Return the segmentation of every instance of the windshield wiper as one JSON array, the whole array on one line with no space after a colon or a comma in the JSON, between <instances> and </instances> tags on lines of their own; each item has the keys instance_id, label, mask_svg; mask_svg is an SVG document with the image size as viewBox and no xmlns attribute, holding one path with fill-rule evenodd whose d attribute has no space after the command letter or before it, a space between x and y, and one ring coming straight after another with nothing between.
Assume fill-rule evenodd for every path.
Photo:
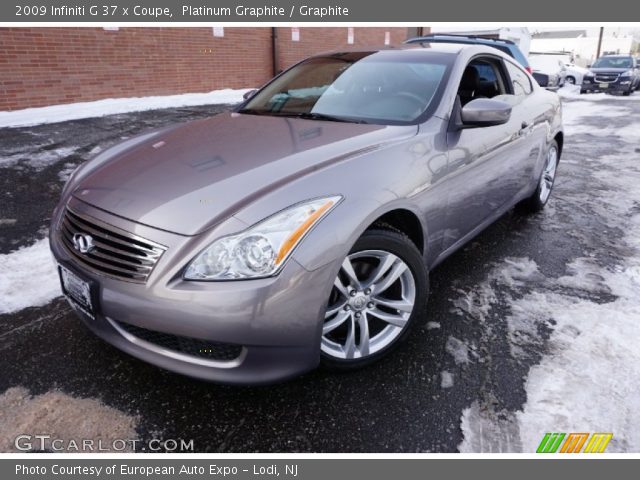
<instances>
[{"instance_id":1,"label":"windshield wiper","mask_svg":"<svg viewBox=\"0 0 640 480\"><path fill-rule=\"evenodd\" d=\"M365 124L369 122L361 119L354 119L335 116L328 114L319 113L313 112L278 112L278 115L299 118L315 120L319 120L339 122Z\"/></svg>"},{"instance_id":2,"label":"windshield wiper","mask_svg":"<svg viewBox=\"0 0 640 480\"><path fill-rule=\"evenodd\" d=\"M238 113L244 114L261 115L272 116L287 117L329 121L349 123L366 124L369 122L361 119L353 119L335 116L327 114L311 112L299 112L273 111L261 109L244 108L238 110Z\"/></svg>"}]
</instances>

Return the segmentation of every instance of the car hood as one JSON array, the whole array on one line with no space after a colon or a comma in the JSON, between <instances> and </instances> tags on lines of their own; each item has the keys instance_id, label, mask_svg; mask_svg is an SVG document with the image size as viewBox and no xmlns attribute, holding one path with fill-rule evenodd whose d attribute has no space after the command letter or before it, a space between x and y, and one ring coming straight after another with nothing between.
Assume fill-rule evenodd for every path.
<instances>
[{"instance_id":1,"label":"car hood","mask_svg":"<svg viewBox=\"0 0 640 480\"><path fill-rule=\"evenodd\" d=\"M601 74L603 73L620 74L630 70L630 68L591 68L590 71Z\"/></svg>"},{"instance_id":2,"label":"car hood","mask_svg":"<svg viewBox=\"0 0 640 480\"><path fill-rule=\"evenodd\" d=\"M156 228L184 235L195 235L215 225L266 194L319 169L381 147L385 143L415 135L417 126L385 126L230 113L225 114L184 124L145 138L128 149L120 150L80 179L73 189L73 195L81 201L127 219ZM327 185L327 193L335 193Z\"/></svg>"}]
</instances>

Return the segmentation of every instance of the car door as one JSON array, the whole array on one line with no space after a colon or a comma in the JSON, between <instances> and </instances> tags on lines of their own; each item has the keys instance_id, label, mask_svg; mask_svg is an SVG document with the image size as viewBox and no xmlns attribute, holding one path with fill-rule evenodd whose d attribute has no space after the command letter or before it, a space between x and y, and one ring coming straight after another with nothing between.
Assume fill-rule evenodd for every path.
<instances>
[{"instance_id":1,"label":"car door","mask_svg":"<svg viewBox=\"0 0 640 480\"><path fill-rule=\"evenodd\" d=\"M532 129L527 117L521 106L521 100L513 94L513 86L502 59L482 56L474 58L466 68L477 67L481 70L480 83L476 98L496 98L510 103L513 109L510 120L506 124L486 127L458 129L450 128L447 140L449 151L448 178L447 227L444 237L444 250L464 241L505 209L523 187L528 153L527 146ZM465 92L458 90L464 96Z\"/></svg>"}]
</instances>

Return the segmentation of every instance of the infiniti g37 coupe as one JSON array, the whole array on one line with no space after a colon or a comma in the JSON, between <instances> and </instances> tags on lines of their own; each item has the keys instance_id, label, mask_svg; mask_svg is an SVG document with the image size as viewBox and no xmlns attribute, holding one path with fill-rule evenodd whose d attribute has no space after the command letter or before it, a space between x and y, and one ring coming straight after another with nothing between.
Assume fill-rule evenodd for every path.
<instances>
[{"instance_id":1,"label":"infiniti g37 coupe","mask_svg":"<svg viewBox=\"0 0 640 480\"><path fill-rule=\"evenodd\" d=\"M294 65L245 99L235 111L146 133L102 152L72 173L53 216L50 240L65 295L89 329L123 351L158 366L190 376L225 383L256 384L287 379L323 364L336 369L350 369L370 364L391 352L428 313L428 272L517 203L520 211L540 211L549 200L563 143L559 96L541 88L518 63L498 50L487 46L424 43L391 49L350 51L318 55Z\"/></svg>"}]
</instances>

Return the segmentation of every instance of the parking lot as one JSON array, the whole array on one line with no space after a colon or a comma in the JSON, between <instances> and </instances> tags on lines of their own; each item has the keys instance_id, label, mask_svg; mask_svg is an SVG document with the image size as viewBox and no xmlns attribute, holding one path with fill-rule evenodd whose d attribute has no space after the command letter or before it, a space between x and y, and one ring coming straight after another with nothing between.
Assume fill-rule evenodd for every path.
<instances>
[{"instance_id":1,"label":"parking lot","mask_svg":"<svg viewBox=\"0 0 640 480\"><path fill-rule=\"evenodd\" d=\"M640 91L627 98L601 94L579 95L577 86L563 89L566 138L553 197L544 212L526 218L513 210L431 273L431 289L426 316L404 347L382 362L356 372L339 374L321 369L281 385L240 388L204 383L161 370L124 354L90 334L60 295L56 273L45 238L51 213L67 177L76 165L120 140L155 126L209 116L230 106L214 105L149 111L0 130L0 298L5 304L0 306L0 451L14 451L13 438L19 434L55 433L59 438L140 439L137 450L149 449L149 439L193 440L194 452L429 452L534 451L546 431L613 432L608 452L639 451L640 387L635 379L640 358L640 154Z\"/></svg>"}]
</instances>

